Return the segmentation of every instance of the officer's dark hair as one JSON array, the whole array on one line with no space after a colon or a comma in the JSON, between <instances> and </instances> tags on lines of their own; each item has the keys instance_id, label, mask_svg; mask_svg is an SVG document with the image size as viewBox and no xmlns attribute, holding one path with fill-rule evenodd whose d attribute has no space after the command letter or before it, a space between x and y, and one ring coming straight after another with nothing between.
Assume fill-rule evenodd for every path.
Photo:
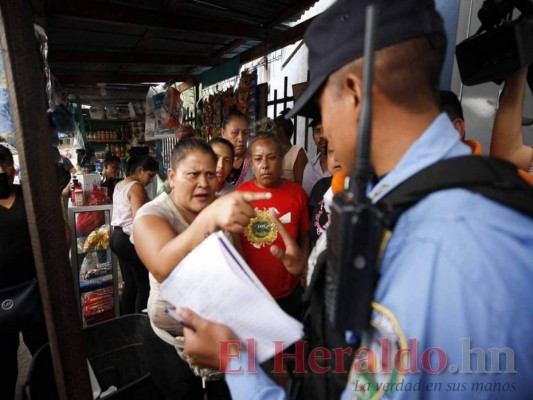
<instances>
[{"instance_id":1,"label":"officer's dark hair","mask_svg":"<svg viewBox=\"0 0 533 400\"><path fill-rule=\"evenodd\" d=\"M460 101L455 93L451 91L445 90L441 90L438 97L438 101L441 112L445 112L452 121L458 118L464 121L464 116L462 106Z\"/></svg>"},{"instance_id":2,"label":"officer's dark hair","mask_svg":"<svg viewBox=\"0 0 533 400\"><path fill-rule=\"evenodd\" d=\"M386 47L376 51L375 56L375 64L374 83L391 103L398 105L412 113L424 112L435 106L441 72L446 50L444 46L434 48L425 37L420 37ZM361 57L343 66L329 77L329 81L333 83L340 95L341 86L347 74L353 73L362 78L363 57Z\"/></svg>"}]
</instances>

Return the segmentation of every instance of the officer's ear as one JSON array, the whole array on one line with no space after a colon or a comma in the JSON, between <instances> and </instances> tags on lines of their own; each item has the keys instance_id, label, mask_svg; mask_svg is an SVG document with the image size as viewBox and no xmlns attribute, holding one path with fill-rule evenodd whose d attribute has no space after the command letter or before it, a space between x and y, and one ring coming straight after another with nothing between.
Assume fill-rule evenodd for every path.
<instances>
[{"instance_id":1,"label":"officer's ear","mask_svg":"<svg viewBox=\"0 0 533 400\"><path fill-rule=\"evenodd\" d=\"M347 100L353 103L353 107L355 107L355 111L358 117L361 111L362 97L362 92L363 94L362 85L362 80L357 74L353 73L349 73L345 76L344 85L344 89Z\"/></svg>"},{"instance_id":2,"label":"officer's ear","mask_svg":"<svg viewBox=\"0 0 533 400\"><path fill-rule=\"evenodd\" d=\"M454 127L458 132L462 141L465 137L465 124L463 119L459 118L455 118L452 122L452 123Z\"/></svg>"}]
</instances>

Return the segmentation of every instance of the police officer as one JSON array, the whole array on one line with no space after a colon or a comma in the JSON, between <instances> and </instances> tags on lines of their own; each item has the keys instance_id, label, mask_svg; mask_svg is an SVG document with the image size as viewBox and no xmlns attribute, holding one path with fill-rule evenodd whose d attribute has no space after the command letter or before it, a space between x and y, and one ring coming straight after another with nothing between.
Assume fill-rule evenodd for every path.
<instances>
[{"instance_id":1,"label":"police officer","mask_svg":"<svg viewBox=\"0 0 533 400\"><path fill-rule=\"evenodd\" d=\"M531 398L533 394L533 375L532 350L533 292L528 285L533 279L533 220L518 212L468 190L453 188L432 193L402 214L387 245L380 268L381 277L375 290L371 329L364 334L360 352L356 353L343 398L377 398L385 394L396 399L439 398ZM440 160L469 154L470 150L459 138L447 116L440 113L436 101L440 74L445 54L446 38L442 20L432 0L383 0L378 23L374 72L371 162L378 179L367 195L374 203L419 171ZM363 87L362 65L365 8L370 0L339 0L312 22L304 37L309 50L310 83L293 110L301 113L316 100L320 105L325 132L344 171L354 169ZM186 329L187 352L200 364L219 365L219 340L236 339L228 327L204 320L189 310L180 310L181 315L195 330ZM234 398L253 399L284 398L283 390L276 386L259 369L257 374L228 374L226 378ZM235 371L247 355L240 353L240 359L231 359L229 366Z\"/></svg>"}]
</instances>

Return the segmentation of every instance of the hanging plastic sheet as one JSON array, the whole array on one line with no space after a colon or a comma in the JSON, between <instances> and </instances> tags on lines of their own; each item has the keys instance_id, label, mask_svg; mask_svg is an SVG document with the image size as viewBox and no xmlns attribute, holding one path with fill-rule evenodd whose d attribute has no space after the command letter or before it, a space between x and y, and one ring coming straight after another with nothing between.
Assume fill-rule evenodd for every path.
<instances>
[{"instance_id":1,"label":"hanging plastic sheet","mask_svg":"<svg viewBox=\"0 0 533 400\"><path fill-rule=\"evenodd\" d=\"M48 57L48 39L43 28L35 23L34 28L35 36L37 40L39 45L39 49L41 56L42 64L46 86L47 99L48 103L48 111L55 111L55 103L53 97L53 92L52 77L50 69L47 61Z\"/></svg>"},{"instance_id":2,"label":"hanging plastic sheet","mask_svg":"<svg viewBox=\"0 0 533 400\"><path fill-rule=\"evenodd\" d=\"M55 136L54 141L58 141L58 134L60 133L72 137L76 128L74 116L72 112L72 105L68 98L67 92L57 82L51 73L48 61L48 39L44 29L40 26L34 23L34 28L35 36L38 42L42 63L42 68L45 82L48 105L48 112L55 126Z\"/></svg>"},{"instance_id":3,"label":"hanging plastic sheet","mask_svg":"<svg viewBox=\"0 0 533 400\"><path fill-rule=\"evenodd\" d=\"M180 128L183 118L183 103L180 92L175 88L171 86L167 88L167 85L159 85L149 89L146 99L146 110L145 133L144 137L146 141L150 141L155 140L175 137L176 131Z\"/></svg>"}]
</instances>

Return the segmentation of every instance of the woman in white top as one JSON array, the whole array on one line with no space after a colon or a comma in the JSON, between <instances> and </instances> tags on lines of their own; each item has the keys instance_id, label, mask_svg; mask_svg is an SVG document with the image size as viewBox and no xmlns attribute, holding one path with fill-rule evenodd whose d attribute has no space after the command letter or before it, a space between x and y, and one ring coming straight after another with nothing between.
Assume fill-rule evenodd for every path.
<instances>
[{"instance_id":1,"label":"woman in white top","mask_svg":"<svg viewBox=\"0 0 533 400\"><path fill-rule=\"evenodd\" d=\"M285 119L284 115L291 109L287 109L274 119L275 128L282 144L282 148L281 149L283 158L282 173L282 177L302 185L304 169L308 161L308 155L302 147L292 144L291 141L294 131L294 125L290 119Z\"/></svg>"},{"instance_id":2,"label":"woman in white top","mask_svg":"<svg viewBox=\"0 0 533 400\"><path fill-rule=\"evenodd\" d=\"M189 137L180 140L173 150L171 157L171 167L168 171L168 182L172 190L169 194L163 193L140 209L135 218L132 238L139 256L150 272L150 295L148 303L148 312L151 324L144 338L145 358L152 377L168 399L177 399L202 398L202 380L194 375L187 364L177 354L173 335L167 332L172 325L165 326L168 322L164 313L165 302L160 297L160 284L183 258L208 235L218 229L233 233L242 232L256 212L249 202L269 198L269 193L234 192L215 200L218 183L216 175L217 156L207 142L199 138ZM206 386L208 398L229 398L229 392L223 381L208 382Z\"/></svg>"},{"instance_id":3,"label":"woman in white top","mask_svg":"<svg viewBox=\"0 0 533 400\"><path fill-rule=\"evenodd\" d=\"M139 258L130 240L134 218L140 207L148 201L145 188L152 180L158 170L158 162L152 157L148 155L137 155L128 159L126 166L127 177L116 185L113 194L113 211L111 224L114 228L110 238L110 248L117 256L120 266L124 283L124 289L121 299L121 314L140 313L147 305L149 290L148 271Z\"/></svg>"}]
</instances>

